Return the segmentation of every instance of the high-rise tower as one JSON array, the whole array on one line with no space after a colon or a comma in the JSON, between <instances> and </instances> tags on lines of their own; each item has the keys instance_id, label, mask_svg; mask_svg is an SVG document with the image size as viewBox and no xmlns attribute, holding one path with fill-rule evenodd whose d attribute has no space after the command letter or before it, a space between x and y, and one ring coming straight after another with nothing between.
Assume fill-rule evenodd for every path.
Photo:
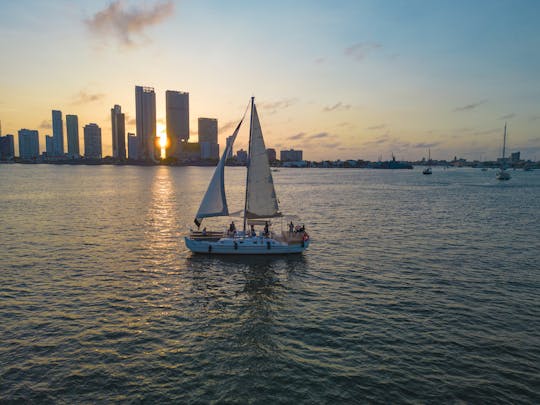
<instances>
[{"instance_id":1,"label":"high-rise tower","mask_svg":"<svg viewBox=\"0 0 540 405\"><path fill-rule=\"evenodd\" d=\"M149 161L155 161L159 159L161 154L160 146L158 145L156 137L156 99L154 89L149 87L135 86L136 108L136 128L139 145L138 151L139 159Z\"/></svg>"},{"instance_id":2,"label":"high-rise tower","mask_svg":"<svg viewBox=\"0 0 540 405\"><path fill-rule=\"evenodd\" d=\"M166 155L178 157L179 148L178 147L179 142L187 142L189 139L189 93L176 91L166 90L166 125L168 144Z\"/></svg>"},{"instance_id":3,"label":"high-rise tower","mask_svg":"<svg viewBox=\"0 0 540 405\"><path fill-rule=\"evenodd\" d=\"M68 144L68 154L70 158L79 158L80 156L79 140L78 121L78 115L66 115L67 142Z\"/></svg>"},{"instance_id":4,"label":"high-rise tower","mask_svg":"<svg viewBox=\"0 0 540 405\"><path fill-rule=\"evenodd\" d=\"M111 110L112 143L113 151L113 157L120 160L126 160L126 152L125 129L125 115L121 111L121 106L115 105Z\"/></svg>"},{"instance_id":5,"label":"high-rise tower","mask_svg":"<svg viewBox=\"0 0 540 405\"><path fill-rule=\"evenodd\" d=\"M96 123L92 123L86 125L83 130L84 134L84 141L85 157L92 159L101 159L102 157L101 129Z\"/></svg>"},{"instance_id":6,"label":"high-rise tower","mask_svg":"<svg viewBox=\"0 0 540 405\"><path fill-rule=\"evenodd\" d=\"M63 127L62 112L58 110L52 110L52 124L54 144L54 154L57 156L64 156L64 146L63 131Z\"/></svg>"}]
</instances>

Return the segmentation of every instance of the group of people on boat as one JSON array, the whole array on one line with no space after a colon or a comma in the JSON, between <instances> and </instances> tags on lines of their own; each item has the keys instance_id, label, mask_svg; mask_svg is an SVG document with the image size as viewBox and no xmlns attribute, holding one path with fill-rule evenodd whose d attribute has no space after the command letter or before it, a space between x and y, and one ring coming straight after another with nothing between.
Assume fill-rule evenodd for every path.
<instances>
[{"instance_id":1,"label":"group of people on boat","mask_svg":"<svg viewBox=\"0 0 540 405\"><path fill-rule=\"evenodd\" d=\"M236 227L234 221L232 221L227 231L227 236L232 237L236 237L237 233ZM265 221L264 229L261 236L268 237L270 236L270 228L269 230L270 225L268 221ZM257 235L254 224L250 224L250 230L248 236L254 237L258 236Z\"/></svg>"},{"instance_id":2,"label":"group of people on boat","mask_svg":"<svg viewBox=\"0 0 540 405\"><path fill-rule=\"evenodd\" d=\"M292 221L289 224L289 233L291 234L296 233L300 233L305 231L305 227L304 224L295 226Z\"/></svg>"}]
</instances>

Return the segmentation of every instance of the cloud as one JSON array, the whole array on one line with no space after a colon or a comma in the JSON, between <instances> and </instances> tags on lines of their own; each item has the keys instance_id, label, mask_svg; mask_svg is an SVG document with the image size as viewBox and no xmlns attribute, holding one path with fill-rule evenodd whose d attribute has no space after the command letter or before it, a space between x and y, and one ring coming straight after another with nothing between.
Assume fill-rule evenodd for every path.
<instances>
[{"instance_id":1,"label":"cloud","mask_svg":"<svg viewBox=\"0 0 540 405\"><path fill-rule=\"evenodd\" d=\"M170 16L174 10L174 4L171 0L156 3L152 6L146 6L141 8L133 7L128 9L123 0L116 0L109 4L109 6L93 15L92 18L85 20L85 24L92 33L108 40L113 35L121 44L129 47L135 45L133 36L137 34L142 34L147 27L158 24Z\"/></svg>"},{"instance_id":2,"label":"cloud","mask_svg":"<svg viewBox=\"0 0 540 405\"><path fill-rule=\"evenodd\" d=\"M344 104L341 102L339 102L331 106L324 107L323 110L323 111L327 112L334 111L340 111L349 110L351 107L352 106L348 104Z\"/></svg>"},{"instance_id":3,"label":"cloud","mask_svg":"<svg viewBox=\"0 0 540 405\"><path fill-rule=\"evenodd\" d=\"M43 120L39 126L40 129L52 129L52 127L51 120Z\"/></svg>"},{"instance_id":4,"label":"cloud","mask_svg":"<svg viewBox=\"0 0 540 405\"><path fill-rule=\"evenodd\" d=\"M420 142L422 143L419 143L411 145L412 147L417 148L424 148L422 149L428 148L432 148L440 145L442 143L438 142L426 143Z\"/></svg>"},{"instance_id":5,"label":"cloud","mask_svg":"<svg viewBox=\"0 0 540 405\"><path fill-rule=\"evenodd\" d=\"M367 56L369 54L373 51L378 49L382 47L382 45L378 43L372 42L359 42L345 49L345 55L350 57L357 61L363 61Z\"/></svg>"},{"instance_id":6,"label":"cloud","mask_svg":"<svg viewBox=\"0 0 540 405\"><path fill-rule=\"evenodd\" d=\"M513 118L517 116L516 115L515 113L512 113L499 117L500 120L508 120Z\"/></svg>"},{"instance_id":7,"label":"cloud","mask_svg":"<svg viewBox=\"0 0 540 405\"><path fill-rule=\"evenodd\" d=\"M320 57L315 60L315 64L324 64L322 63L326 62L326 58L324 57Z\"/></svg>"},{"instance_id":8,"label":"cloud","mask_svg":"<svg viewBox=\"0 0 540 405\"><path fill-rule=\"evenodd\" d=\"M96 101L98 101L104 98L106 96L102 93L95 93L93 94L85 92L87 91L82 90L74 96L72 101L71 104L77 105L84 104Z\"/></svg>"},{"instance_id":9,"label":"cloud","mask_svg":"<svg viewBox=\"0 0 540 405\"><path fill-rule=\"evenodd\" d=\"M323 133L319 133L311 135L307 138L312 139L318 139L330 137L330 134L326 132L321 132Z\"/></svg>"},{"instance_id":10,"label":"cloud","mask_svg":"<svg viewBox=\"0 0 540 405\"><path fill-rule=\"evenodd\" d=\"M228 121L220 126L218 131L221 132L227 131L231 129L236 128L236 126L238 123L239 122L232 121Z\"/></svg>"},{"instance_id":11,"label":"cloud","mask_svg":"<svg viewBox=\"0 0 540 405\"><path fill-rule=\"evenodd\" d=\"M298 100L294 98L286 98L288 99L284 99L271 102L261 102L257 104L261 109L267 110L271 110L274 112L278 109L284 109L289 107L297 103Z\"/></svg>"},{"instance_id":12,"label":"cloud","mask_svg":"<svg viewBox=\"0 0 540 405\"><path fill-rule=\"evenodd\" d=\"M386 128L386 125L385 124L381 124L379 125L367 127L367 130L377 130Z\"/></svg>"},{"instance_id":13,"label":"cloud","mask_svg":"<svg viewBox=\"0 0 540 405\"><path fill-rule=\"evenodd\" d=\"M298 140L303 138L307 135L306 134L302 132L297 134L289 136L287 139L292 140Z\"/></svg>"},{"instance_id":14,"label":"cloud","mask_svg":"<svg viewBox=\"0 0 540 405\"><path fill-rule=\"evenodd\" d=\"M467 111L474 109L479 106L483 104L487 103L488 100L485 99L478 102L469 104L464 106L457 107L452 111L456 112Z\"/></svg>"},{"instance_id":15,"label":"cloud","mask_svg":"<svg viewBox=\"0 0 540 405\"><path fill-rule=\"evenodd\" d=\"M535 121L540 120L540 114L535 114L537 115L533 115L530 117L530 121Z\"/></svg>"}]
</instances>

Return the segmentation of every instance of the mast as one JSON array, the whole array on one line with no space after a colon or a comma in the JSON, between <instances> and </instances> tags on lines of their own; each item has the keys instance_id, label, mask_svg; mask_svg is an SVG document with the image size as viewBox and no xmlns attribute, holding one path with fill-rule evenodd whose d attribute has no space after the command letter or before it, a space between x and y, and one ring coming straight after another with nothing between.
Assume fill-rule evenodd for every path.
<instances>
[{"instance_id":1,"label":"mast","mask_svg":"<svg viewBox=\"0 0 540 405\"><path fill-rule=\"evenodd\" d=\"M250 170L249 170L251 162L251 144L253 121L254 95L251 98L251 103L250 126L249 132L248 155L247 169L246 180L245 200L244 213L244 217L243 226L244 238L246 234L247 220L247 215L248 193L248 186L249 176Z\"/></svg>"},{"instance_id":2,"label":"mast","mask_svg":"<svg viewBox=\"0 0 540 405\"><path fill-rule=\"evenodd\" d=\"M504 166L505 152L506 139L507 133L507 125L505 121L504 133L503 140L503 147L502 154L503 164Z\"/></svg>"}]
</instances>

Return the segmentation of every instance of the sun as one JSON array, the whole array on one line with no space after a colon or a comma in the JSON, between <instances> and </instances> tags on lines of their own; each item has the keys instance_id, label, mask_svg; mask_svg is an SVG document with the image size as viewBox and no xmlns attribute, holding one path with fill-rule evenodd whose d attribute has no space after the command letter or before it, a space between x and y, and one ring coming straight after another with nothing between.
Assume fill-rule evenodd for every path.
<instances>
[{"instance_id":1,"label":"sun","mask_svg":"<svg viewBox=\"0 0 540 405\"><path fill-rule=\"evenodd\" d=\"M156 134L159 139L157 141L157 145L160 147L161 151L161 158L165 158L166 156L166 149L168 145L168 141L166 133L166 127L165 125L161 123L157 123Z\"/></svg>"}]
</instances>

